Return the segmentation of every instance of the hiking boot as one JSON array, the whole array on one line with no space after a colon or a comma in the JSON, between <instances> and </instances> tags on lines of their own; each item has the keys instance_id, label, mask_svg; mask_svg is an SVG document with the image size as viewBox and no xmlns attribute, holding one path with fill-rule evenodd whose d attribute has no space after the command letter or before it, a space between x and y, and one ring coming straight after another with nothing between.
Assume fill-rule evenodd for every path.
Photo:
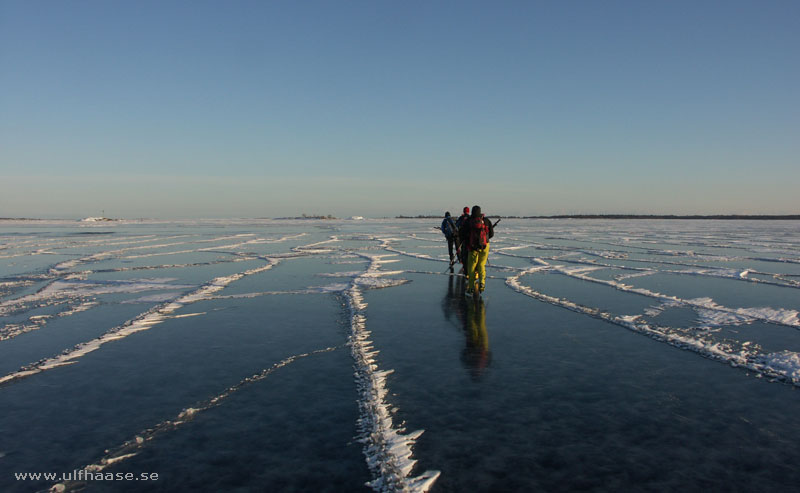
<instances>
[{"instance_id":1,"label":"hiking boot","mask_svg":"<svg viewBox=\"0 0 800 493\"><path fill-rule=\"evenodd\" d=\"M481 292L482 293L485 289L485 285L483 284L482 283L479 287L479 292Z\"/></svg>"}]
</instances>

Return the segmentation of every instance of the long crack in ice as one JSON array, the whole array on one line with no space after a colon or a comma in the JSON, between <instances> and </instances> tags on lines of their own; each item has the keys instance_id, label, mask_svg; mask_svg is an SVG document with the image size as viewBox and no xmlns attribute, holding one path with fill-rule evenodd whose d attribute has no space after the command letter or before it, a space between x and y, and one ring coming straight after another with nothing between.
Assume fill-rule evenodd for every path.
<instances>
[{"instance_id":1,"label":"long crack in ice","mask_svg":"<svg viewBox=\"0 0 800 493\"><path fill-rule=\"evenodd\" d=\"M355 361L355 378L358 386L360 415L358 427L368 466L373 475L374 479L367 484L376 491L387 492L424 492L429 490L440 475L440 471L430 470L415 477L409 477L417 461L412 458L412 446L424 430L419 430L406 434L404 428L395 428L393 424L392 413L386 400L387 391L386 378L393 370L379 370L376 357L379 352L374 349L370 340L370 333L366 328L365 310L367 306L364 301L359 280L363 278L370 279L380 276L381 259L387 255L370 256L371 262L369 267L363 275L355 279L345 294L350 313L351 335L349 339L352 355Z\"/></svg>"}]
</instances>

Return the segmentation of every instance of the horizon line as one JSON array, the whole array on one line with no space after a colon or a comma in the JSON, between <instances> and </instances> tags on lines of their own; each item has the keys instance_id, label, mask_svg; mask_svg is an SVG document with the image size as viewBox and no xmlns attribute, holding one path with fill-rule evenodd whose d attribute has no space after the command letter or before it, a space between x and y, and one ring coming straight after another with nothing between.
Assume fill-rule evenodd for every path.
<instances>
[{"instance_id":1,"label":"horizon line","mask_svg":"<svg viewBox=\"0 0 800 493\"><path fill-rule=\"evenodd\" d=\"M337 217L330 215L311 215L275 217L249 217L239 216L217 217L173 218L146 217L128 218L86 217L56 218L0 217L0 221L60 221L95 222L138 221L186 221L209 220L219 221L230 220L352 220L375 219L436 219L443 218L444 214L427 214L407 215L402 214L394 216L385 216L367 217L361 216ZM508 219L661 219L672 220L676 219L687 220L800 220L800 214L626 214L615 213L611 214L566 214L544 215L517 215L489 214L485 216Z\"/></svg>"}]
</instances>

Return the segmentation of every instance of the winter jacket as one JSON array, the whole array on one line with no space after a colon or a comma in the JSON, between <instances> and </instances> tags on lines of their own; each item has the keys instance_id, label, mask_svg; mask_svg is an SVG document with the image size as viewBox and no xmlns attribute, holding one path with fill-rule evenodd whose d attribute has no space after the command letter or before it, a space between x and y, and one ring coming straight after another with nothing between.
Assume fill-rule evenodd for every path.
<instances>
[{"instance_id":1,"label":"winter jacket","mask_svg":"<svg viewBox=\"0 0 800 493\"><path fill-rule=\"evenodd\" d=\"M470 249L469 241L470 237L471 223L472 219L471 217L463 222L462 226L459 230L459 237L463 239L463 247L468 250ZM484 217L482 217L484 223L488 229L488 239L491 239L494 234L492 221Z\"/></svg>"},{"instance_id":2,"label":"winter jacket","mask_svg":"<svg viewBox=\"0 0 800 493\"><path fill-rule=\"evenodd\" d=\"M440 228L443 233L446 237L451 238L457 235L458 231L456 224L451 217L447 216L442 222Z\"/></svg>"}]
</instances>

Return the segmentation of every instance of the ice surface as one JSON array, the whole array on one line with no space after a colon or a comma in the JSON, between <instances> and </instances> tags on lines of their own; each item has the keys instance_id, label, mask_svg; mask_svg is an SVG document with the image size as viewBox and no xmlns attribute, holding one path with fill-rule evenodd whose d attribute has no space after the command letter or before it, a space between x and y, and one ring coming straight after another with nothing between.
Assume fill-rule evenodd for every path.
<instances>
[{"instance_id":1,"label":"ice surface","mask_svg":"<svg viewBox=\"0 0 800 493\"><path fill-rule=\"evenodd\" d=\"M199 414L219 405L225 400L243 388L266 378L276 371L290 364L299 359L335 350L334 346L315 351L291 356L266 368L254 375L245 378L222 392L193 407L184 408L175 418L163 421L150 428L141 431L129 440L109 451L96 463L86 465L82 469L89 471L101 471L112 465L119 463L136 456L146 443L163 434L174 430L180 426L196 418ZM77 481L70 481L52 485L59 491L64 491L82 487L81 483Z\"/></svg>"},{"instance_id":2,"label":"ice surface","mask_svg":"<svg viewBox=\"0 0 800 493\"><path fill-rule=\"evenodd\" d=\"M478 309L463 297L463 278L448 270L446 243L424 220L363 220L351 221L249 221L41 223L16 223L0 226L0 258L10 267L0 279L0 347L23 347L35 360L0 377L0 398L4 404L31 403L27 411L5 416L6 425L45 431L56 424L35 422L37 410L48 402L47 388L68 388L84 364L100 370L91 378L110 379L117 361L130 359L142 349L158 356L164 347L188 349L174 361L164 361L163 393L185 384L166 369L195 363L190 336L171 336L175 323L196 329L212 340L202 358L231 353L242 325L264 335L259 343L279 353L234 378L208 372L199 378L225 382L210 393L157 416L149 425L125 419L107 424L79 453L66 446L27 449L23 439L4 444L3 468L40 463L116 471L150 460L147 452L154 442L170 442L186 427L226 426L214 420L222 406L242 405L238 397L276 381L292 381L292 362L348 346L355 376L351 394L334 397L354 404L349 421L363 450L366 487L379 491L423 491L492 490L502 482L511 490L548 489L559 483L566 489L591 489L593 482L568 464L582 464L600 476L618 466L584 463L582 457L603 458L572 443L571 427L551 429L552 420L581 414L569 395L541 395L521 411L502 403L547 386L552 373L568 375L558 388L587 387L588 401L611 390L611 380L630 387L625 395L657 396L660 391L690 397L728 389L716 397L731 406L752 402L745 415L780 437L773 412L794 417L792 388L800 386L800 357L797 344L800 234L794 224L600 222L504 220L491 244L488 289ZM604 410L591 418L606 454L619 464L639 460L681 469L672 479L614 475L608 487L622 489L692 488L703 475L718 489L738 488L743 476L696 473L680 444L653 460L625 455L639 432L622 411ZM275 338L294 338L293 314L327 305L340 314L319 331L337 337L340 345L320 344L313 351L291 351ZM748 456L772 458L759 466L759 485L776 490L798 476L783 467L800 459L792 448L777 440L748 444ZM469 421L476 409L459 407L469 399L493 409L495 418L481 421L481 467L466 468L451 450L470 450L471 439L440 423ZM59 331L76 332L79 319L100 329L53 354L35 343ZM542 429L572 445L559 449L546 440L529 449L524 435ZM111 322L96 308L117 306L139 313L123 323ZM440 381L432 369L448 372L448 360L469 367L466 378ZM639 353L662 362L651 380L639 375ZM522 387L513 380L539 364L533 354L548 362L543 373ZM696 408L654 418L652 429L669 427ZM703 390L691 390L679 367L703 374ZM553 331L553 346L541 346L530 326ZM698 443L709 464L728 464L717 452ZM519 461L533 450L549 450L536 466ZM245 303L254 315L228 323L224 314L238 314ZM707 434L702 423L686 424L686 436ZM197 473L209 486L196 489L213 491L213 471ZM314 441L322 424L309 423L308 441ZM80 422L84 416L65 410L64 422ZM277 484L244 484L245 489L281 488ZM0 489L12 491L21 487L0 478ZM546 279L566 281L549 293ZM590 369L574 358L597 357ZM158 463L178 475L181 465ZM733 427L722 414L717 429ZM440 324L450 327L448 335L434 332ZM768 340L757 335L765 326L771 329ZM456 347L442 345L449 337L458 340ZM663 288L658 284L666 275L672 283ZM800 436L786 430L793 444ZM302 303L281 303L287 296ZM64 490L84 486L64 483ZM615 366L614 379L604 372ZM664 406L656 401L649 413ZM489 340L494 345L489 366Z\"/></svg>"},{"instance_id":3,"label":"ice surface","mask_svg":"<svg viewBox=\"0 0 800 493\"><path fill-rule=\"evenodd\" d=\"M21 378L27 377L37 373L73 363L79 358L98 349L105 344L123 339L132 334L149 329L165 320L169 315L187 305L208 298L229 284L246 276L256 274L272 268L278 261L271 261L266 266L231 275L213 279L198 289L175 300L163 304L122 325L111 329L103 335L93 340L81 343L57 356L46 358L26 366L17 371L0 378L0 385Z\"/></svg>"}]
</instances>

